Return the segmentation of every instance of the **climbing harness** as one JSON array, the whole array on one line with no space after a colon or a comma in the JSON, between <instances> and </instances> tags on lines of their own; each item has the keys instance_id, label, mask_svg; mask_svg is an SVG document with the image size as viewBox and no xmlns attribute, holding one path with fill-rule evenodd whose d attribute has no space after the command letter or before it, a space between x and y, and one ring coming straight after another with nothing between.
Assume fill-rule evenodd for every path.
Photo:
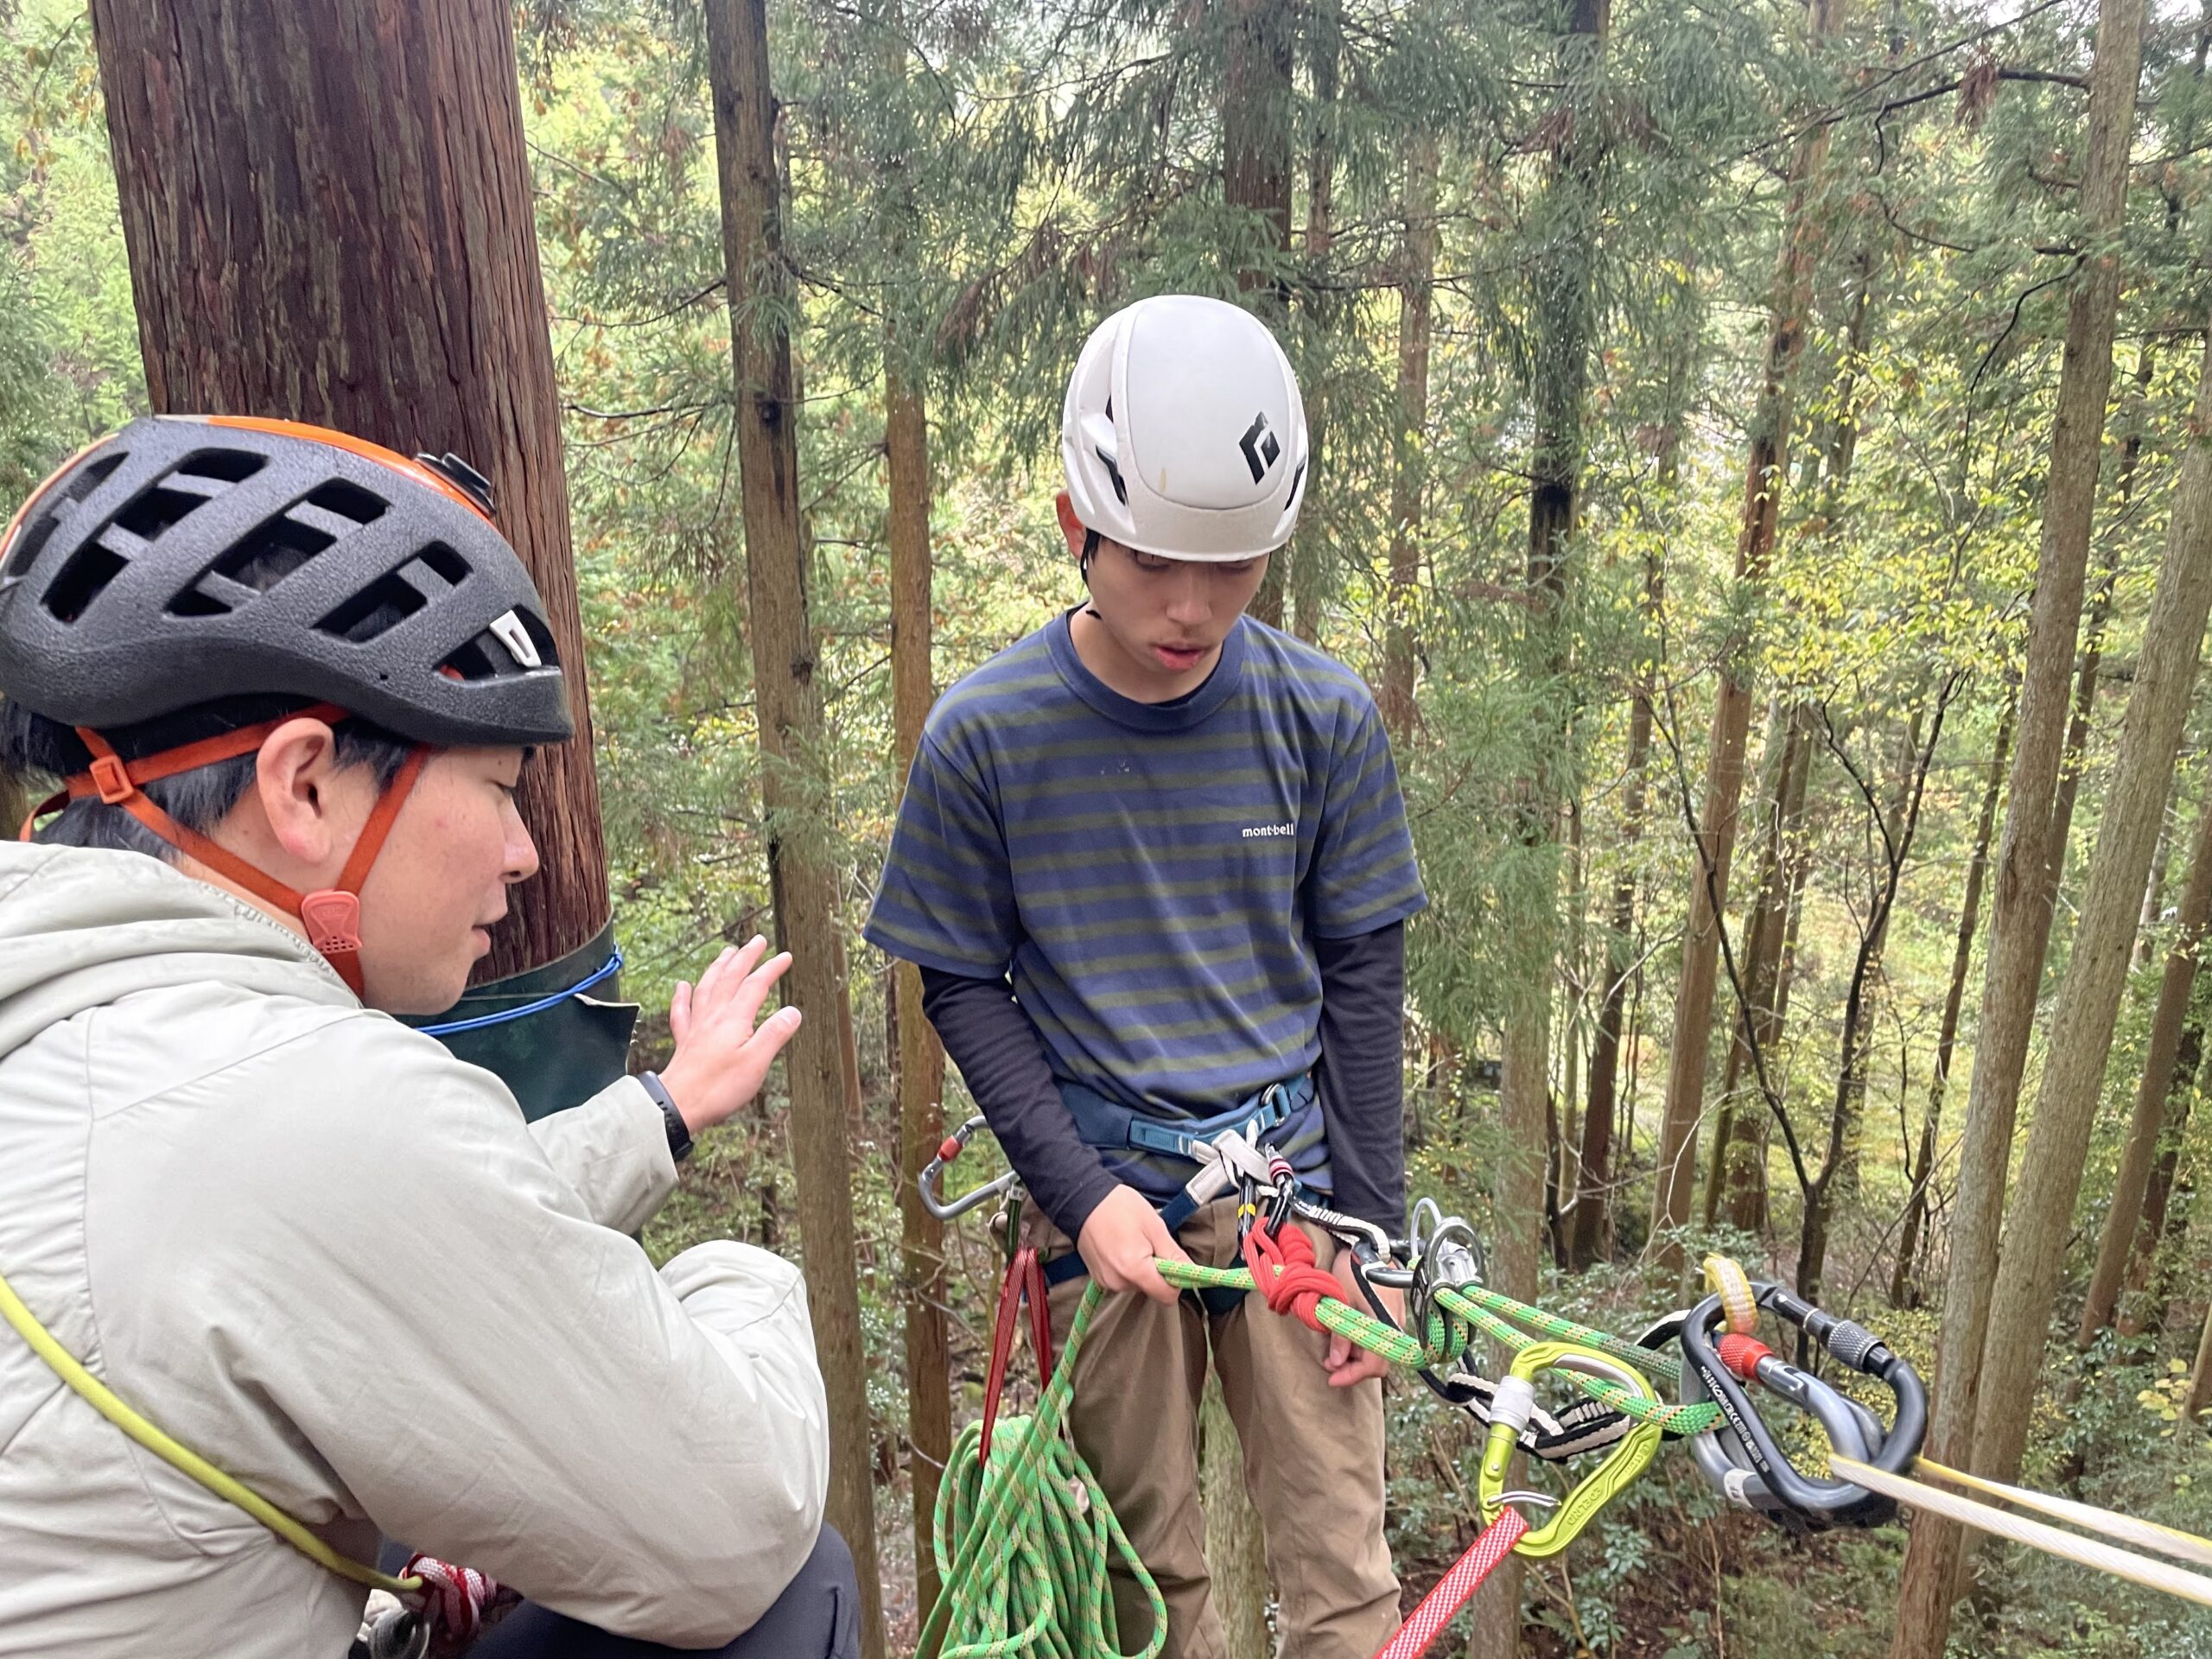
<instances>
[{"instance_id":1,"label":"climbing harness","mask_svg":"<svg viewBox=\"0 0 2212 1659\"><path fill-rule=\"evenodd\" d=\"M341 1577L398 1599L374 1633L377 1659L425 1654L434 1636L448 1631L455 1643L467 1642L514 1600L512 1595L480 1573L418 1554L395 1577L345 1556L282 1509L178 1441L124 1402L71 1353L32 1313L3 1275L0 1275L0 1315L65 1385L136 1443L216 1496L247 1513L303 1556Z\"/></svg>"}]
</instances>

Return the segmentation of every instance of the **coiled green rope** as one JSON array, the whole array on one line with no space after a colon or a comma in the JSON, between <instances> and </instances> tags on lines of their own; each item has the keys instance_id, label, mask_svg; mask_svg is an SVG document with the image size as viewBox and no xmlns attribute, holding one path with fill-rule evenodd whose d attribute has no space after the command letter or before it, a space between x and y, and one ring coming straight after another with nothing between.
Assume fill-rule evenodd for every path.
<instances>
[{"instance_id":1,"label":"coiled green rope","mask_svg":"<svg viewBox=\"0 0 2212 1659\"><path fill-rule=\"evenodd\" d=\"M1154 1659L1166 1641L1165 1603L1090 1471L1060 1433L1079 1352L1103 1293L1095 1282L1088 1286L1072 1321L1058 1363L1032 1416L1000 1419L987 1466L980 1459L981 1424L970 1424L957 1441L939 1491L934 1525L934 1550L944 1588L925 1625L916 1650L922 1659L999 1659L1001 1656L1034 1655L1042 1659ZM1129 1655L1121 1647L1107 1565L1118 1555L1151 1602L1151 1633L1144 1647Z\"/></svg>"},{"instance_id":2,"label":"coiled green rope","mask_svg":"<svg viewBox=\"0 0 2212 1659\"><path fill-rule=\"evenodd\" d=\"M1154 1659L1165 1640L1164 1601L1088 1468L1061 1434L1077 1358L1103 1294L1093 1281L1079 1302L1058 1364L1032 1416L1000 1419L988 1466L980 1459L980 1425L970 1425L957 1443L938 1497L933 1547L944 1587L922 1630L917 1659L995 1659L1018 1655L1048 1659ZM1681 1375L1678 1359L1476 1286L1437 1288L1426 1343L1333 1298L1321 1300L1316 1315L1325 1328L1404 1367L1433 1366L1455 1361L1478 1330L1516 1352L1542 1337L1586 1345L1671 1382ZM1568 1373L1584 1392L1631 1417L1685 1435L1711 1427L1720 1417L1716 1405L1650 1402L1605 1378ZM1145 1647L1130 1655L1122 1649L1107 1569L1118 1555L1151 1601L1152 1629ZM1177 1287L1253 1289L1249 1271L1160 1261L1161 1276Z\"/></svg>"}]
</instances>

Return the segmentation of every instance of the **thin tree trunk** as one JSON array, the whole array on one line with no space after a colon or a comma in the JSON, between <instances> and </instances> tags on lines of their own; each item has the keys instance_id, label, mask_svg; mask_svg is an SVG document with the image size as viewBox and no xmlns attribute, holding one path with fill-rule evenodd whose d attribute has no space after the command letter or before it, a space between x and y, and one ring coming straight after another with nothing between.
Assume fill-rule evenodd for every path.
<instances>
[{"instance_id":1,"label":"thin tree trunk","mask_svg":"<svg viewBox=\"0 0 2212 1659\"><path fill-rule=\"evenodd\" d=\"M1757 1187L1764 1187L1764 1128L1770 1111L1761 1093L1753 1045L1771 1077L1781 1027L1776 1012L1784 937L1793 893L1791 851L1802 822L1815 717L1810 704L1794 702L1784 709L1777 700L1769 727L1779 738L1773 741L1759 877L1745 934L1741 959L1742 995L1732 1039L1702 1205L1702 1219L1710 1227L1719 1214L1723 1192L1734 1192L1740 1183L1731 1179L1734 1162L1756 1156L1760 1166ZM1754 1184L1747 1170L1739 1181L1748 1190Z\"/></svg>"},{"instance_id":2,"label":"thin tree trunk","mask_svg":"<svg viewBox=\"0 0 2212 1659\"><path fill-rule=\"evenodd\" d=\"M2206 1020L2212 1003L2212 982L2201 974L2181 1039L2157 1159L2150 1179L2120 1301L2117 1329L2122 1337L2133 1338L2163 1325L2164 1293L2146 1298L2163 1244L2178 1230L2179 1214L2169 1217L2169 1206L2175 1187L2182 1147L2196 1094L2204 1085L2203 1065Z\"/></svg>"},{"instance_id":3,"label":"thin tree trunk","mask_svg":"<svg viewBox=\"0 0 2212 1659\"><path fill-rule=\"evenodd\" d=\"M901 1153L901 1255L908 1433L918 1606L932 1606L940 1589L931 1541L938 1484L951 1449L950 1361L943 1228L921 1205L916 1181L943 1140L944 1050L923 1011L919 969L902 960L892 965ZM887 340L885 387L891 580L894 743L901 772L911 767L933 695L931 634L931 480L925 404L918 383L900 359L899 340Z\"/></svg>"},{"instance_id":4,"label":"thin tree trunk","mask_svg":"<svg viewBox=\"0 0 2212 1659\"><path fill-rule=\"evenodd\" d=\"M1313 118L1308 160L1308 198L1304 253L1312 284L1306 302L1317 324L1325 325L1325 281L1332 267L1340 63L1343 42L1342 0L1311 0L1306 27ZM1332 588L1334 550L1326 518L1316 494L1328 475L1325 465L1329 394L1327 381L1316 379L1304 386L1308 423L1309 482L1300 529L1284 555L1292 563L1287 580L1294 632L1309 644L1318 639L1322 613Z\"/></svg>"},{"instance_id":5,"label":"thin tree trunk","mask_svg":"<svg viewBox=\"0 0 2212 1659\"><path fill-rule=\"evenodd\" d=\"M1750 641L1732 640L1720 667L1708 746L1704 796L1698 819L1667 1090L1657 1150L1652 1226L1662 1268L1680 1268L1680 1248L1669 1235L1688 1219L1696 1170L1696 1137L1703 1102L1718 967L1719 929L1724 924L1751 702ZM1811 207L1828 147L1830 128L1821 123L1800 141L1793 161L1761 393L1752 424L1735 567L1737 582L1754 588L1764 581L1774 547L1792 422L1795 378L1806 330L1821 219ZM1808 27L1816 41L1840 31L1847 0L1813 0Z\"/></svg>"},{"instance_id":6,"label":"thin tree trunk","mask_svg":"<svg viewBox=\"0 0 2212 1659\"><path fill-rule=\"evenodd\" d=\"M2133 945L2140 899L2196 675L2199 652L2212 600L2212 448L2198 437L2182 460L2158 581L2151 605L2068 969L2054 1010L2042 1084L1998 1272L1982 1363L1988 1373L2022 1380L2037 1375ZM2031 1387L1990 1390L1981 1397L1975 1438L1976 1470L2009 1481L2018 1468L2034 1395ZM2208 337L2190 433L2212 429L2212 337Z\"/></svg>"},{"instance_id":7,"label":"thin tree trunk","mask_svg":"<svg viewBox=\"0 0 2212 1659\"><path fill-rule=\"evenodd\" d=\"M1224 202L1231 208L1246 208L1262 218L1261 233L1248 241L1249 255L1237 260L1237 281L1242 291L1266 290L1259 309L1276 326L1287 320L1287 289L1279 268L1291 247L1294 9L1290 0L1230 0L1223 115ZM1255 617L1271 626L1281 626L1290 560L1284 556L1272 560L1250 607Z\"/></svg>"},{"instance_id":8,"label":"thin tree trunk","mask_svg":"<svg viewBox=\"0 0 2212 1659\"><path fill-rule=\"evenodd\" d=\"M2196 1424L2201 1414L2212 1405L2212 1306L2209 1306L2193 1365L2190 1386L2182 1409L2183 1421Z\"/></svg>"},{"instance_id":9,"label":"thin tree trunk","mask_svg":"<svg viewBox=\"0 0 2212 1659\"><path fill-rule=\"evenodd\" d=\"M92 13L150 406L155 412L256 415L324 423L401 451L457 452L491 479L502 529L535 578L573 695L575 740L541 748L523 773L518 799L542 861L499 925L479 982L560 962L607 926L609 903L554 366L534 224L510 9L462 0L366 0L340 7L242 0L216 8L165 0L99 0Z\"/></svg>"},{"instance_id":10,"label":"thin tree trunk","mask_svg":"<svg viewBox=\"0 0 2212 1659\"><path fill-rule=\"evenodd\" d=\"M1595 230L1598 137L1588 120L1610 23L1610 0L1572 0L1556 60L1569 90L1544 192L1554 223L1573 227L1540 266L1532 392L1535 407L1527 569L1530 610L1520 644L1523 667L1533 683L1556 686L1566 654L1561 628L1567 584L1567 559L1579 512ZM1548 879L1508 925L1526 969L1503 1014L1500 1116L1504 1144L1493 1188L1498 1227L1491 1261L1502 1292L1525 1301L1535 1297L1541 1279L1535 1223L1543 1198L1543 1166L1535 1156L1550 1120L1549 1032L1558 922L1555 887ZM1540 717L1532 763L1516 785L1519 838L1532 851L1556 840L1570 739L1569 712L1557 692ZM1472 1652L1488 1659L1514 1659L1521 1651L1522 1575L1516 1564L1477 1611Z\"/></svg>"},{"instance_id":11,"label":"thin tree trunk","mask_svg":"<svg viewBox=\"0 0 2212 1659\"><path fill-rule=\"evenodd\" d=\"M1226 1640L1226 1659L1272 1659L1274 1644L1267 1615L1268 1580L1263 1530L1249 1497L1238 1436L1224 1402L1218 1378L1208 1372L1198 1418L1201 1503L1205 1529L1204 1552Z\"/></svg>"},{"instance_id":12,"label":"thin tree trunk","mask_svg":"<svg viewBox=\"0 0 2212 1659\"><path fill-rule=\"evenodd\" d=\"M1387 633L1379 710L1394 744L1406 745L1413 728L1418 641L1415 627L1421 569L1425 430L1427 426L1433 283L1437 238L1434 215L1440 162L1438 142L1433 131L1417 126L1408 136L1404 171L1403 238L1401 253L1396 430L1394 448Z\"/></svg>"},{"instance_id":13,"label":"thin tree trunk","mask_svg":"<svg viewBox=\"0 0 2212 1659\"><path fill-rule=\"evenodd\" d=\"M2129 1256L2143 1218L2143 1205L2169 1109L2183 1031L2197 969L2197 946L2212 909L2212 801L2199 814L2183 898L2160 985L2134 1108L2076 1335L2077 1346L2086 1348L2113 1319Z\"/></svg>"},{"instance_id":14,"label":"thin tree trunk","mask_svg":"<svg viewBox=\"0 0 2212 1659\"><path fill-rule=\"evenodd\" d=\"M861 1596L859 1624L866 1659L881 1659L887 1650L873 1510L873 1440L856 1280L838 1005L844 991L826 941L841 931L836 869L828 862L830 801L817 764L824 724L800 518L787 267L785 264L765 0L709 0L706 17L737 406L735 417L769 876L779 946L795 949L789 997L811 1014L786 1053L790 1132L808 1299L831 1417L828 1518L843 1535L855 1561Z\"/></svg>"},{"instance_id":15,"label":"thin tree trunk","mask_svg":"<svg viewBox=\"0 0 2212 1659\"><path fill-rule=\"evenodd\" d=\"M2097 252L2082 264L2069 302L2009 797L1998 856L1989 950L1954 1211L1929 1455L1955 1466L1971 1458L2016 1109L2051 914L2048 879L2052 814L2112 365L2112 344L2120 282L2120 256L2104 246L2122 227L2146 0L2101 0L2079 200L2082 238ZM1916 1518L1902 1572L1890 1659L1942 1659L1964 1539L1957 1526L1925 1515Z\"/></svg>"},{"instance_id":16,"label":"thin tree trunk","mask_svg":"<svg viewBox=\"0 0 2212 1659\"><path fill-rule=\"evenodd\" d=\"M1917 1307L1921 1299L1916 1262L1937 1151L1942 1102L1955 1046L1961 1010L1977 928L1999 796L2011 747L2016 702L2008 699L1995 739L1961 900L1953 959L1926 1111L1910 1170L1910 1189L1890 1290L1893 1306Z\"/></svg>"},{"instance_id":17,"label":"thin tree trunk","mask_svg":"<svg viewBox=\"0 0 2212 1659\"><path fill-rule=\"evenodd\" d=\"M1618 850L1623 867L1613 890L1606 948L1605 985L1592 1046L1573 1222L1568 1245L1569 1266L1579 1271L1596 1262L1609 1249L1612 1149L1622 1046L1623 1016L1629 996L1635 955L1636 852L1643 836L1647 810L1647 773L1653 721L1654 679L1659 667L1655 658L1643 670L1630 709L1623 818ZM1644 607L1647 626L1655 625L1663 604L1663 569L1656 550L1645 556ZM1675 443L1669 441L1661 462L1662 488L1671 489L1675 474ZM1678 437L1678 429L1669 429L1669 440Z\"/></svg>"},{"instance_id":18,"label":"thin tree trunk","mask_svg":"<svg viewBox=\"0 0 2212 1659\"><path fill-rule=\"evenodd\" d=\"M1926 783L1948 706L1960 682L1955 677L1936 695L1924 746L1918 740L1923 719L1916 713L1911 722L1897 792L1887 807L1877 797L1872 779L1856 778L1867 810L1878 821L1884 868L1871 901L1847 995L1836 1086L1827 1147L1820 1170L1804 1194L1797 1277L1799 1294L1817 1304L1824 1286L1825 1256L1834 1204L1853 1192L1853 1137L1862 1116L1871 1046L1872 1001L1879 982L1887 933L1916 832ZM1847 755L1831 728L1827 741L1840 762ZM1808 1339L1800 1333L1799 1363L1807 1363Z\"/></svg>"}]
</instances>

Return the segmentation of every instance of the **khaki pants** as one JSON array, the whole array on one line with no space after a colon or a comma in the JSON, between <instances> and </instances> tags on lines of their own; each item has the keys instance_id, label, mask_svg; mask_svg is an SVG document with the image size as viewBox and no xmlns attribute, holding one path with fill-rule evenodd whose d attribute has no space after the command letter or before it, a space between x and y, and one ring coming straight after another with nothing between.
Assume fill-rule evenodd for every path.
<instances>
[{"instance_id":1,"label":"khaki pants","mask_svg":"<svg viewBox=\"0 0 2212 1659\"><path fill-rule=\"evenodd\" d=\"M1227 1649L1204 1556L1196 1427L1209 1351L1241 1444L1246 1483L1265 1529L1268 1562L1278 1599L1281 1652L1293 1659L1370 1659L1398 1625L1398 1589L1383 1537L1384 1440L1381 1382L1371 1378L1351 1389L1332 1389L1322 1363L1328 1338L1250 1296L1227 1315L1207 1314L1187 1296L1171 1307L1133 1294L1107 1298L1093 1318L1078 1363L1070 1421L1076 1442L1166 1602L1169 1628L1162 1659L1222 1659ZM1233 1201L1211 1204L1181 1230L1179 1240L1195 1262L1238 1266ZM1114 1586L1122 1650L1138 1650L1150 1630L1150 1607L1135 1583L1116 1573ZM1064 1341L1087 1279L1054 1286L1049 1300L1056 1347ZM1032 1211L1028 1234L1047 1262L1072 1249L1065 1236ZM1333 1263L1334 1241L1307 1229L1321 1266Z\"/></svg>"}]
</instances>

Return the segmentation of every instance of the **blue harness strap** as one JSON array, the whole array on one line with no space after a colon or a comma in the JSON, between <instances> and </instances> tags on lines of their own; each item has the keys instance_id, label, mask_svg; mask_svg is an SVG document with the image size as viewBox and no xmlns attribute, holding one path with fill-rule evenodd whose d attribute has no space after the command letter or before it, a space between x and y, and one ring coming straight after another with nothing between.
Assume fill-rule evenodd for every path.
<instances>
[{"instance_id":1,"label":"blue harness strap","mask_svg":"<svg viewBox=\"0 0 2212 1659\"><path fill-rule=\"evenodd\" d=\"M1197 1166L1202 1160L1198 1148L1231 1129L1256 1144L1305 1109L1315 1097L1311 1073L1302 1073L1295 1078L1268 1086L1229 1110L1205 1119L1170 1119L1143 1115L1080 1084L1063 1081L1058 1086L1085 1144L1103 1151L1139 1150L1177 1157ZM1186 1191L1179 1191L1160 1208L1160 1220L1172 1236L1194 1216L1199 1207ZM1047 1285L1057 1285L1088 1275L1088 1267L1078 1252L1071 1250L1043 1267ZM1195 1293L1210 1313L1219 1314L1233 1310L1248 1293L1224 1287L1207 1287Z\"/></svg>"}]
</instances>

